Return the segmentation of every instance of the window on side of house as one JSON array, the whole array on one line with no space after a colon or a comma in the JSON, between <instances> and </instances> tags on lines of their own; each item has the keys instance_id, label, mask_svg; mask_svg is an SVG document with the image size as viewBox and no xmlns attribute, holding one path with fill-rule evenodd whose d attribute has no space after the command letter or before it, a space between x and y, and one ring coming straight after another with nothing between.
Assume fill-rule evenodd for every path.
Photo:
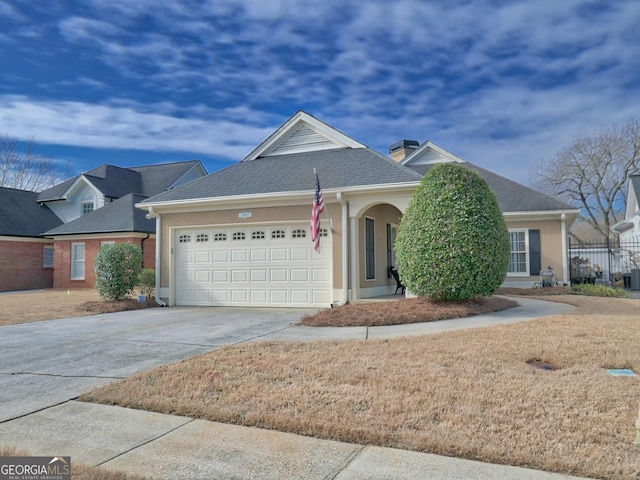
<instances>
[{"instance_id":1,"label":"window on side of house","mask_svg":"<svg viewBox=\"0 0 640 480\"><path fill-rule=\"evenodd\" d=\"M513 276L529 276L529 264L528 233L527 229L523 229L519 230L509 230L510 246L510 251L508 275Z\"/></svg>"},{"instance_id":2,"label":"window on side of house","mask_svg":"<svg viewBox=\"0 0 640 480\"><path fill-rule=\"evenodd\" d=\"M85 243L72 243L71 248L71 280L85 280Z\"/></svg>"},{"instance_id":3,"label":"window on side of house","mask_svg":"<svg viewBox=\"0 0 640 480\"><path fill-rule=\"evenodd\" d=\"M43 268L53 268L54 266L54 247L52 246L44 246L43 255Z\"/></svg>"},{"instance_id":4,"label":"window on side of house","mask_svg":"<svg viewBox=\"0 0 640 480\"><path fill-rule=\"evenodd\" d=\"M387 224L387 267L396 266L396 261L395 242L397 234L397 226L393 224ZM388 276L390 279L391 275L388 271Z\"/></svg>"},{"instance_id":5,"label":"window on side of house","mask_svg":"<svg viewBox=\"0 0 640 480\"><path fill-rule=\"evenodd\" d=\"M94 202L92 201L83 201L82 204L82 212L81 212L83 216L94 211Z\"/></svg>"},{"instance_id":6,"label":"window on side of house","mask_svg":"<svg viewBox=\"0 0 640 480\"><path fill-rule=\"evenodd\" d=\"M375 247L374 243L375 229L375 222L373 218L365 217L365 278L368 280L375 280Z\"/></svg>"}]
</instances>

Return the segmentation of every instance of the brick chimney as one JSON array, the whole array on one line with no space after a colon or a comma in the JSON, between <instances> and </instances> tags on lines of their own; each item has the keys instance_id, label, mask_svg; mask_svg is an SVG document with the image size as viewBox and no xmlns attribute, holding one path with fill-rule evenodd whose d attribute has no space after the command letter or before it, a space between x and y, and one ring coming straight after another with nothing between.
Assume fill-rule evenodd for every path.
<instances>
[{"instance_id":1,"label":"brick chimney","mask_svg":"<svg viewBox=\"0 0 640 480\"><path fill-rule=\"evenodd\" d=\"M399 162L403 160L420 146L419 142L414 140L405 140L407 139L396 142L389 147L389 152L392 158L397 162Z\"/></svg>"}]
</instances>

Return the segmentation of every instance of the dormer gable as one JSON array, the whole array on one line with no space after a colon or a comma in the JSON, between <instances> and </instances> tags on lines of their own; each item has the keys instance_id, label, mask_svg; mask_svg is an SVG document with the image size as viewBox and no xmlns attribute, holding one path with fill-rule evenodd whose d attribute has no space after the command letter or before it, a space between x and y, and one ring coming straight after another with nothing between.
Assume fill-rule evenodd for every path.
<instances>
[{"instance_id":1,"label":"dormer gable","mask_svg":"<svg viewBox=\"0 0 640 480\"><path fill-rule=\"evenodd\" d=\"M418 148L401 161L400 163L404 165L420 165L440 163L447 163L451 162L458 163L466 163L465 160L431 141L427 140Z\"/></svg>"},{"instance_id":2,"label":"dormer gable","mask_svg":"<svg viewBox=\"0 0 640 480\"><path fill-rule=\"evenodd\" d=\"M627 200L625 216L625 219L632 219L637 214L640 209L640 205L638 199L638 193L640 193L640 175L633 175L629 177L629 182Z\"/></svg>"},{"instance_id":3,"label":"dormer gable","mask_svg":"<svg viewBox=\"0 0 640 480\"><path fill-rule=\"evenodd\" d=\"M288 120L241 161L249 161L264 157L293 154L324 150L348 148L367 148L363 144L307 113L303 111L299 111Z\"/></svg>"}]
</instances>

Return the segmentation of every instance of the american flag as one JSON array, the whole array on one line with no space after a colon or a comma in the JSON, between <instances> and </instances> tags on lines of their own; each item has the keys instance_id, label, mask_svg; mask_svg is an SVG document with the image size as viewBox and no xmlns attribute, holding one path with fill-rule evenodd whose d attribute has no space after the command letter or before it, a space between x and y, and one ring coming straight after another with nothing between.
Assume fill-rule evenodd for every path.
<instances>
[{"instance_id":1,"label":"american flag","mask_svg":"<svg viewBox=\"0 0 640 480\"><path fill-rule=\"evenodd\" d=\"M312 211L311 226L312 240L315 244L313 249L317 252L319 252L320 244L320 216L324 209L324 203L321 189L318 175L316 172L316 188Z\"/></svg>"}]
</instances>

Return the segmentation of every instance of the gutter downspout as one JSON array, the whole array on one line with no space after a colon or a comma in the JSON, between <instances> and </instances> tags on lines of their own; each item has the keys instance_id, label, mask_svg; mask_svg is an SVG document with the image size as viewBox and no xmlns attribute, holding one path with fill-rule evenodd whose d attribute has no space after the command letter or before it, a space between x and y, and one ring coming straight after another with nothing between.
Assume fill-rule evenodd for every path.
<instances>
[{"instance_id":1,"label":"gutter downspout","mask_svg":"<svg viewBox=\"0 0 640 480\"><path fill-rule=\"evenodd\" d=\"M145 250L144 246L144 242L150 238L150 234L148 232L145 237L141 240L141 248L143 259L143 269L144 267L144 254Z\"/></svg>"},{"instance_id":2,"label":"gutter downspout","mask_svg":"<svg viewBox=\"0 0 640 480\"><path fill-rule=\"evenodd\" d=\"M568 272L568 259L567 242L566 219L566 214L562 213L561 216L561 227L562 241L563 263L563 283L567 285L569 281Z\"/></svg>"},{"instance_id":3,"label":"gutter downspout","mask_svg":"<svg viewBox=\"0 0 640 480\"><path fill-rule=\"evenodd\" d=\"M161 273L161 230L162 226L161 221L161 216L156 213L153 209L153 207L150 207L147 216L148 219L156 218L156 243L155 262L156 271L155 286L156 284L155 293L155 300L158 305L165 308L168 304L159 298L160 281Z\"/></svg>"},{"instance_id":4,"label":"gutter downspout","mask_svg":"<svg viewBox=\"0 0 640 480\"><path fill-rule=\"evenodd\" d=\"M340 302L332 304L332 307L336 307L344 305L348 302L348 284L349 272L348 268L349 264L349 240L348 235L349 207L348 203L344 198L342 192L337 192L337 198L340 202L342 207L342 299Z\"/></svg>"}]
</instances>

